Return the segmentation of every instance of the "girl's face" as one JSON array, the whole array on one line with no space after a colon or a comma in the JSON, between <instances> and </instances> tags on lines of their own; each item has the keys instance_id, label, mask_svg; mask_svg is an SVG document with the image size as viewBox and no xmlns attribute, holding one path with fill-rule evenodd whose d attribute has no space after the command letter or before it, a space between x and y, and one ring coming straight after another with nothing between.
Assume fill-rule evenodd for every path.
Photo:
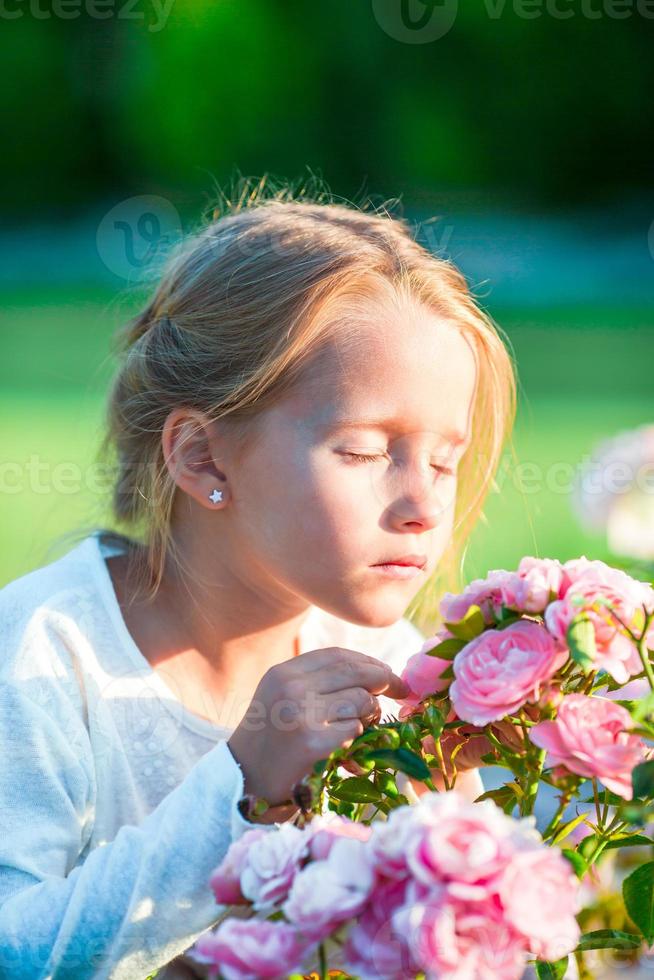
<instances>
[{"instance_id":1,"label":"girl's face","mask_svg":"<svg viewBox=\"0 0 654 980\"><path fill-rule=\"evenodd\" d=\"M385 308L377 321L358 325L354 336L336 340L317 357L299 389L263 417L257 446L229 476L232 526L229 540L240 543L234 559L253 576L252 584L290 600L292 593L348 621L369 626L386 626L398 620L438 563L451 537L457 488L457 465L466 449L476 381L476 359L471 347L455 326L414 303L400 311ZM413 578L392 578L373 565L407 555L426 555L426 567Z\"/></svg>"}]
</instances>

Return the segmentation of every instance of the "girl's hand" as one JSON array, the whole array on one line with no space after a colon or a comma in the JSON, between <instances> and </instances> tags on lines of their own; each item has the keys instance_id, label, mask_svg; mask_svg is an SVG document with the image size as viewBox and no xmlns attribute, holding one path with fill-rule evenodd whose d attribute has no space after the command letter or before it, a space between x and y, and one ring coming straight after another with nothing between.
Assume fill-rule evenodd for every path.
<instances>
[{"instance_id":1,"label":"girl's hand","mask_svg":"<svg viewBox=\"0 0 654 980\"><path fill-rule=\"evenodd\" d=\"M356 651L338 647L330 647L309 652L270 668L264 675L242 720L228 740L228 746L244 774L245 792L263 797L273 806L289 798L294 784L310 772L315 762L328 756L335 748L349 746L368 726L380 718L381 710L376 694L398 699L408 696L408 687L387 665L375 658Z\"/></svg>"}]
</instances>

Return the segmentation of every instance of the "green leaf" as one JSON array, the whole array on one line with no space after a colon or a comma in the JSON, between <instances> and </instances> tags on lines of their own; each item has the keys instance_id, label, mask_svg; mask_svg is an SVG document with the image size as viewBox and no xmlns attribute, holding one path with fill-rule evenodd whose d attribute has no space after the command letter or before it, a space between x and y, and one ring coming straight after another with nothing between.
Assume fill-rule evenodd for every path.
<instances>
[{"instance_id":1,"label":"green leaf","mask_svg":"<svg viewBox=\"0 0 654 980\"><path fill-rule=\"evenodd\" d=\"M501 806L508 801L509 798L516 799L514 791L506 786L503 786L498 788L486 791L476 798L474 802L479 802L490 799L497 803Z\"/></svg>"},{"instance_id":2,"label":"green leaf","mask_svg":"<svg viewBox=\"0 0 654 980\"><path fill-rule=\"evenodd\" d=\"M644 826L648 819L651 813L652 807L638 800L628 801L623 800L618 810L618 814L621 820L627 823L640 826Z\"/></svg>"},{"instance_id":3,"label":"green leaf","mask_svg":"<svg viewBox=\"0 0 654 980\"><path fill-rule=\"evenodd\" d=\"M572 832L575 828L587 818L587 814L583 813L568 821L558 828L555 835L552 839L552 844L556 845Z\"/></svg>"},{"instance_id":4,"label":"green leaf","mask_svg":"<svg viewBox=\"0 0 654 980\"><path fill-rule=\"evenodd\" d=\"M624 798L612 792L602 788L599 793L600 802L607 802L612 805L620 805L625 803ZM595 799L592 795L578 801L579 803L590 804L594 804Z\"/></svg>"},{"instance_id":5,"label":"green leaf","mask_svg":"<svg viewBox=\"0 0 654 980\"><path fill-rule=\"evenodd\" d=\"M382 795L379 789L369 780L366 777L361 776L345 779L335 786L329 788L329 795L341 801L360 803L361 802L375 802L382 799Z\"/></svg>"},{"instance_id":6,"label":"green leaf","mask_svg":"<svg viewBox=\"0 0 654 980\"><path fill-rule=\"evenodd\" d=\"M379 740L381 736L379 728L375 728L363 732L362 734L354 739L350 747L350 752L356 751L360 747Z\"/></svg>"},{"instance_id":7,"label":"green leaf","mask_svg":"<svg viewBox=\"0 0 654 980\"><path fill-rule=\"evenodd\" d=\"M630 728L629 732L634 735L637 735L646 739L650 739L654 738L654 726L647 722L641 722Z\"/></svg>"},{"instance_id":8,"label":"green leaf","mask_svg":"<svg viewBox=\"0 0 654 980\"><path fill-rule=\"evenodd\" d=\"M636 766L632 771L631 778L632 776L633 797L641 799L654 796L654 759L650 759Z\"/></svg>"},{"instance_id":9,"label":"green leaf","mask_svg":"<svg viewBox=\"0 0 654 980\"><path fill-rule=\"evenodd\" d=\"M630 917L650 946L654 941L654 862L650 862L637 868L623 881L622 892L626 909Z\"/></svg>"},{"instance_id":10,"label":"green leaf","mask_svg":"<svg viewBox=\"0 0 654 980\"><path fill-rule=\"evenodd\" d=\"M631 713L635 723L647 718L650 714L654 713L654 692L650 692L647 696L637 701Z\"/></svg>"},{"instance_id":11,"label":"green leaf","mask_svg":"<svg viewBox=\"0 0 654 980\"><path fill-rule=\"evenodd\" d=\"M562 848L561 851L562 855L569 861L577 877L581 880L588 869L588 865L586 860L578 851L566 848Z\"/></svg>"},{"instance_id":12,"label":"green leaf","mask_svg":"<svg viewBox=\"0 0 654 980\"><path fill-rule=\"evenodd\" d=\"M410 721L400 723L398 730L402 741L416 746L417 747L420 745L421 737L420 727L414 722Z\"/></svg>"},{"instance_id":13,"label":"green leaf","mask_svg":"<svg viewBox=\"0 0 654 980\"><path fill-rule=\"evenodd\" d=\"M645 846L652 845L654 842L651 838L641 834L635 834L631 835L625 835L609 841L605 846L605 850L616 848L636 846Z\"/></svg>"},{"instance_id":14,"label":"green leaf","mask_svg":"<svg viewBox=\"0 0 654 980\"><path fill-rule=\"evenodd\" d=\"M467 641L455 638L448 638L429 650L425 651L426 655L438 657L444 660L453 660L460 650L465 646Z\"/></svg>"},{"instance_id":15,"label":"green leaf","mask_svg":"<svg viewBox=\"0 0 654 980\"><path fill-rule=\"evenodd\" d=\"M473 639L484 631L486 625L480 608L477 604L472 604L464 616L461 620L451 623L446 621L445 626L454 637L468 642Z\"/></svg>"},{"instance_id":16,"label":"green leaf","mask_svg":"<svg viewBox=\"0 0 654 980\"><path fill-rule=\"evenodd\" d=\"M524 618L520 615L514 615L516 616L511 616L496 623L495 629L502 630L520 621Z\"/></svg>"},{"instance_id":17,"label":"green leaf","mask_svg":"<svg viewBox=\"0 0 654 980\"><path fill-rule=\"evenodd\" d=\"M569 649L573 660L580 665L586 675L595 668L595 662L597 653L594 627L592 621L586 616L574 617L568 628L566 636Z\"/></svg>"},{"instance_id":18,"label":"green leaf","mask_svg":"<svg viewBox=\"0 0 654 980\"><path fill-rule=\"evenodd\" d=\"M568 964L568 955L554 962L540 961L534 961L535 972L539 980L561 980L567 970Z\"/></svg>"},{"instance_id":19,"label":"green leaf","mask_svg":"<svg viewBox=\"0 0 654 980\"><path fill-rule=\"evenodd\" d=\"M639 936L614 929L604 929L590 932L582 935L576 950L580 952L596 949L611 949L624 950L637 949L641 944L641 940Z\"/></svg>"},{"instance_id":20,"label":"green leaf","mask_svg":"<svg viewBox=\"0 0 654 980\"><path fill-rule=\"evenodd\" d=\"M397 749L380 749L367 751L364 757L401 771L413 778L420 780L430 778L431 772L423 759L415 753L404 747Z\"/></svg>"},{"instance_id":21,"label":"green leaf","mask_svg":"<svg viewBox=\"0 0 654 980\"><path fill-rule=\"evenodd\" d=\"M477 797L474 802L480 802L489 798L498 805L505 813L510 814L514 808L517 802L516 796L512 788L504 786L496 789L490 790Z\"/></svg>"}]
</instances>

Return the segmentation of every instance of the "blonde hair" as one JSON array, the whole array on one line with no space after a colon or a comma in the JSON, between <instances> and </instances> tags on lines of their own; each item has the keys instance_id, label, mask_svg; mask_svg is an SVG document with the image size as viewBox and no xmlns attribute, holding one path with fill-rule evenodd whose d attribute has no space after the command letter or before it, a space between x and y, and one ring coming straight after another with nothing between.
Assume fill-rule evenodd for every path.
<instances>
[{"instance_id":1,"label":"blonde hair","mask_svg":"<svg viewBox=\"0 0 654 980\"><path fill-rule=\"evenodd\" d=\"M106 433L100 454L116 458L111 508L118 535L122 527L144 546L137 576L152 599L159 588L167 558L175 558L171 530L172 505L176 487L162 456L161 435L165 420L174 406L189 406L226 425L234 435L240 452L256 441L256 419L293 389L314 352L326 339L330 329L327 311L346 297L376 298L387 289L421 303L434 313L454 322L473 345L477 359L477 383L471 423L472 440L459 465L459 487L453 533L440 565L413 600L405 615L427 634L437 625L439 593L460 588L461 561L467 539L481 512L516 416L516 384L513 363L499 329L477 304L462 273L449 261L435 256L417 241L408 222L379 207L340 203L327 190L295 192L288 183L272 187L265 177L257 185L242 177L235 200L225 198L205 226L185 239L171 257L149 303L118 335L121 363L108 398Z\"/></svg>"}]
</instances>

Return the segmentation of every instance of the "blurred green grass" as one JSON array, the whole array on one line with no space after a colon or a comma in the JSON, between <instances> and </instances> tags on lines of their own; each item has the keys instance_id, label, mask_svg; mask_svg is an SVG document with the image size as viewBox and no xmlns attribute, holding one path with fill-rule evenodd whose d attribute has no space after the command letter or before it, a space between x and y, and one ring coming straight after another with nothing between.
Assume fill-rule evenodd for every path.
<instances>
[{"instance_id":1,"label":"blurred green grass","mask_svg":"<svg viewBox=\"0 0 654 980\"><path fill-rule=\"evenodd\" d=\"M489 310L510 339L518 365L520 401L514 439L518 462L534 464L541 476L522 485L508 454L498 476L499 492L491 493L485 511L486 521L479 524L470 541L464 566L466 578L478 577L493 567L513 567L524 553L566 559L580 554L609 559L603 537L582 532L572 511L569 492L559 486L567 463L574 467L598 440L625 428L652 421L651 378L652 316L647 308L565 307ZM138 291L113 293L99 288L5 292L0 299L6 313L0 365L0 424L2 428L2 520L0 526L0 585L59 556L71 546L66 533L108 522L108 491L94 467L102 428L104 401L112 372L111 337L142 299Z\"/></svg>"}]
</instances>

